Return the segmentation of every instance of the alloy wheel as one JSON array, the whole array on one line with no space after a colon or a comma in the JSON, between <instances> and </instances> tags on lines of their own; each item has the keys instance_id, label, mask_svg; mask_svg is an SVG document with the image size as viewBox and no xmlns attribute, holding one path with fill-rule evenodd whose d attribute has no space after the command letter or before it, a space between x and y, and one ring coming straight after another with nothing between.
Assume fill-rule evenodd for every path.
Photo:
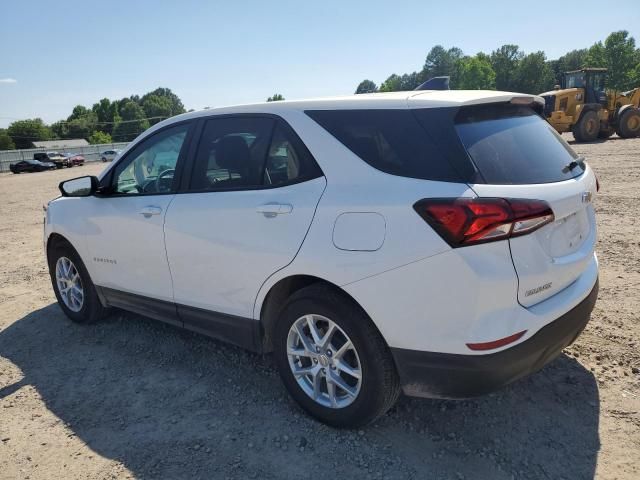
<instances>
[{"instance_id":1,"label":"alloy wheel","mask_svg":"<svg viewBox=\"0 0 640 480\"><path fill-rule=\"evenodd\" d=\"M287 353L290 369L297 383L308 396L317 403L326 407L337 409L346 407L354 402L358 396L362 383L362 370L360 360L355 347L348 335L336 323L324 316L309 313L297 319L290 327L287 339Z\"/></svg>"},{"instance_id":2,"label":"alloy wheel","mask_svg":"<svg viewBox=\"0 0 640 480\"><path fill-rule=\"evenodd\" d=\"M65 306L74 312L79 312L82 308L84 301L84 292L81 279L78 270L71 260L66 257L60 257L57 261L55 270L56 282L60 295Z\"/></svg>"}]
</instances>

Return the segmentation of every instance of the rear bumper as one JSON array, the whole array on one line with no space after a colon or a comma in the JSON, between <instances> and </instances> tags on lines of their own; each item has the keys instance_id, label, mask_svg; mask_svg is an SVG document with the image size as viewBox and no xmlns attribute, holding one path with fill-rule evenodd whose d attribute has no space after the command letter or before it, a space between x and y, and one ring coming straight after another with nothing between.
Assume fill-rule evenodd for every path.
<instances>
[{"instance_id":1,"label":"rear bumper","mask_svg":"<svg viewBox=\"0 0 640 480\"><path fill-rule=\"evenodd\" d=\"M399 374L404 393L410 396L438 398L467 398L490 392L540 369L559 355L563 349L575 340L585 327L595 304L598 292L597 281L589 295L571 310L541 329L529 339L513 347L496 353L485 355L468 355L426 352L396 348L391 349Z\"/></svg>"}]
</instances>

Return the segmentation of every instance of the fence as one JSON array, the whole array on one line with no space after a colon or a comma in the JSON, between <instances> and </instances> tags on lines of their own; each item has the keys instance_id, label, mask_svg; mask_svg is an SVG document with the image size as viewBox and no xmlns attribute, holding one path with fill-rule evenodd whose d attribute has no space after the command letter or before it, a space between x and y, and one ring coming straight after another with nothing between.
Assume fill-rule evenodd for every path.
<instances>
[{"instance_id":1,"label":"fence","mask_svg":"<svg viewBox=\"0 0 640 480\"><path fill-rule=\"evenodd\" d=\"M127 141L123 143L115 143L91 145L79 147L72 147L56 150L64 154L81 154L88 161L96 161L101 160L101 153L107 150L123 149L128 145ZM33 153L51 151L53 149L41 148L33 148L35 149L14 150L0 151L0 172L9 171L9 167L10 163L14 163L23 160L33 159Z\"/></svg>"}]
</instances>

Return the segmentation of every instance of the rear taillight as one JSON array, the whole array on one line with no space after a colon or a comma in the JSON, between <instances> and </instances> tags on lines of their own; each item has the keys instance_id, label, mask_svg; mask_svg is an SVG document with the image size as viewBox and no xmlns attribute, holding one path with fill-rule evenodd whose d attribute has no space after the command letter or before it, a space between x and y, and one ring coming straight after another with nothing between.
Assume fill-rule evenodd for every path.
<instances>
[{"instance_id":1,"label":"rear taillight","mask_svg":"<svg viewBox=\"0 0 640 480\"><path fill-rule=\"evenodd\" d=\"M504 239L526 234L538 229L544 225L553 221L554 217L552 210L546 202L539 200L491 198L434 198L419 201L413 206L417 213L450 245L454 248Z\"/></svg>"}]
</instances>

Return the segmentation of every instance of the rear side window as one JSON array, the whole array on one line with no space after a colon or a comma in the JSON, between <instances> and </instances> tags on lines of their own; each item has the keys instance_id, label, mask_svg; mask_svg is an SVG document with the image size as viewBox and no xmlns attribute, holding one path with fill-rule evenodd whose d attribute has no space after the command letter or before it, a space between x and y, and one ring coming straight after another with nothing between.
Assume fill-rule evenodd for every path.
<instances>
[{"instance_id":1,"label":"rear side window","mask_svg":"<svg viewBox=\"0 0 640 480\"><path fill-rule=\"evenodd\" d=\"M281 120L268 117L257 117L239 116L214 118L207 121L199 144L190 185L190 191L234 190L270 188L304 181L319 177L322 173L307 149L291 128Z\"/></svg>"},{"instance_id":2,"label":"rear side window","mask_svg":"<svg viewBox=\"0 0 640 480\"><path fill-rule=\"evenodd\" d=\"M489 184L531 184L556 182L573 178L583 173L584 169L580 161L572 170L567 166L578 157L572 149L552 127L529 107L500 104L468 107L460 109L455 118L455 128L459 137L485 182Z\"/></svg>"},{"instance_id":3,"label":"rear side window","mask_svg":"<svg viewBox=\"0 0 640 480\"><path fill-rule=\"evenodd\" d=\"M387 110L327 110L305 111L308 115L359 157L374 168L390 174L407 177L439 181L460 182L460 178L440 149L417 120L409 109L397 110L385 109Z\"/></svg>"}]
</instances>

